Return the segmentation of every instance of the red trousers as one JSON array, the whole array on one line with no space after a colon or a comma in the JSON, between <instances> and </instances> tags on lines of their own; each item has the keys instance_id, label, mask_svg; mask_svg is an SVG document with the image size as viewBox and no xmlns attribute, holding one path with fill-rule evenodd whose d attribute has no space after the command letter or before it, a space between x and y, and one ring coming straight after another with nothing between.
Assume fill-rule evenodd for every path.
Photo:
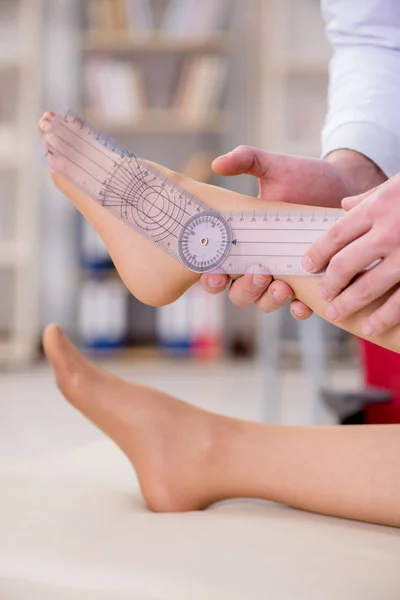
<instances>
[{"instance_id":1,"label":"red trousers","mask_svg":"<svg viewBox=\"0 0 400 600\"><path fill-rule=\"evenodd\" d=\"M365 386L382 388L390 391L393 397L390 403L371 403L365 408L366 422L372 424L400 423L400 354L384 349L372 343L360 340L360 348L363 370Z\"/></svg>"}]
</instances>

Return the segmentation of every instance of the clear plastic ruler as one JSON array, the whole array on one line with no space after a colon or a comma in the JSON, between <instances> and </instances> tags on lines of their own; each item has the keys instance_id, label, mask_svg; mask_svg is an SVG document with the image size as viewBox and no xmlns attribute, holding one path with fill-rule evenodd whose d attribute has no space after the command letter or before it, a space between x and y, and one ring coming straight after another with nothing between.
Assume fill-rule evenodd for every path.
<instances>
[{"instance_id":1,"label":"clear plastic ruler","mask_svg":"<svg viewBox=\"0 0 400 600\"><path fill-rule=\"evenodd\" d=\"M303 254L320 234L334 224L344 211L319 211L307 210L299 211L279 210L218 212L164 175L147 161L138 157L123 146L92 126L87 121L70 111L65 117L55 116L44 137L50 167L62 175L113 214L192 271L199 273L212 272L233 274L256 273L269 273L273 275L306 275L301 265Z\"/></svg>"}]
</instances>

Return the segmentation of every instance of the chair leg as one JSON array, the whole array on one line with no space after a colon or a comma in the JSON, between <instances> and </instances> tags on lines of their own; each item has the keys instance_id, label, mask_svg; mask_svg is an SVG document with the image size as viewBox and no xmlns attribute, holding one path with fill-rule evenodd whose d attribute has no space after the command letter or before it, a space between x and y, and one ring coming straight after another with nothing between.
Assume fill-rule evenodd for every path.
<instances>
[{"instance_id":1,"label":"chair leg","mask_svg":"<svg viewBox=\"0 0 400 600\"><path fill-rule=\"evenodd\" d=\"M314 314L312 317L304 321L298 321L298 331L300 342L302 364L306 374L308 383L309 393L308 422L315 425L326 423L326 412L321 397L321 390L323 389L326 378L326 354L323 325L323 320Z\"/></svg>"},{"instance_id":2,"label":"chair leg","mask_svg":"<svg viewBox=\"0 0 400 600\"><path fill-rule=\"evenodd\" d=\"M258 357L261 374L261 391L262 395L261 414L261 421L269 423L277 423L280 421L279 392L279 361L281 350L281 345L283 321L286 312L282 309L270 314L259 313Z\"/></svg>"}]
</instances>

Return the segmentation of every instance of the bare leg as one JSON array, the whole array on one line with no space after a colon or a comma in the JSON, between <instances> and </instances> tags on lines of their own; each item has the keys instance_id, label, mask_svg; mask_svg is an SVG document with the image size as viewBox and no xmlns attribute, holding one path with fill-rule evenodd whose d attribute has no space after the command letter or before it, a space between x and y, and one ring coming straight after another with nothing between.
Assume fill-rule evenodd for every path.
<instances>
[{"instance_id":1,"label":"bare leg","mask_svg":"<svg viewBox=\"0 0 400 600\"><path fill-rule=\"evenodd\" d=\"M101 236L124 282L133 295L143 302L150 305L164 305L176 300L198 279L198 275L187 270L180 264L135 231L112 215L105 209L56 172L50 172L55 184L61 191L78 209ZM220 210L265 209L266 205L270 208L302 208L297 205L284 204L279 202L271 202L235 193L231 191L195 181L178 173L170 171L162 166L156 165L158 169L209 205ZM281 277L282 280L287 281L295 292L297 298L302 301L320 315L324 317L327 304L318 295L318 278L308 277ZM382 303L383 298L338 326L362 337L361 327L365 318ZM373 338L374 342L400 353L400 326L388 333ZM44 136L44 142L48 141L46 132L54 114L46 113L40 121L40 129ZM137 260L137 256L146 256L146 261Z\"/></svg>"},{"instance_id":2,"label":"bare leg","mask_svg":"<svg viewBox=\"0 0 400 600\"><path fill-rule=\"evenodd\" d=\"M400 527L400 469L397 462L400 452L400 426L328 427L296 427L274 426L231 419L206 412L154 390L123 381L101 370L84 358L55 325L45 331L44 341L46 353L53 366L59 387L70 402L117 443L131 461L137 472L143 494L150 508L156 511L178 512L201 509L221 499L240 497L268 499L310 511Z\"/></svg>"}]
</instances>

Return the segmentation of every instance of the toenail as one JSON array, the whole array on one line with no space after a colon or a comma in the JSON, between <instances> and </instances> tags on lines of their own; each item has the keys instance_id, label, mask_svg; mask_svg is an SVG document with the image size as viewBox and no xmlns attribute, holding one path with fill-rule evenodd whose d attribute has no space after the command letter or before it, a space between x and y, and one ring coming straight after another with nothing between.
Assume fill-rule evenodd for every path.
<instances>
[{"instance_id":1,"label":"toenail","mask_svg":"<svg viewBox=\"0 0 400 600\"><path fill-rule=\"evenodd\" d=\"M39 127L41 132L44 133L47 131L50 126L50 122L47 119L43 118L42 118L39 123Z\"/></svg>"},{"instance_id":2,"label":"toenail","mask_svg":"<svg viewBox=\"0 0 400 600\"><path fill-rule=\"evenodd\" d=\"M45 133L48 129L50 127L51 123L55 116L56 116L54 112L52 112L48 111L43 115L39 121L39 128L42 133Z\"/></svg>"}]
</instances>

